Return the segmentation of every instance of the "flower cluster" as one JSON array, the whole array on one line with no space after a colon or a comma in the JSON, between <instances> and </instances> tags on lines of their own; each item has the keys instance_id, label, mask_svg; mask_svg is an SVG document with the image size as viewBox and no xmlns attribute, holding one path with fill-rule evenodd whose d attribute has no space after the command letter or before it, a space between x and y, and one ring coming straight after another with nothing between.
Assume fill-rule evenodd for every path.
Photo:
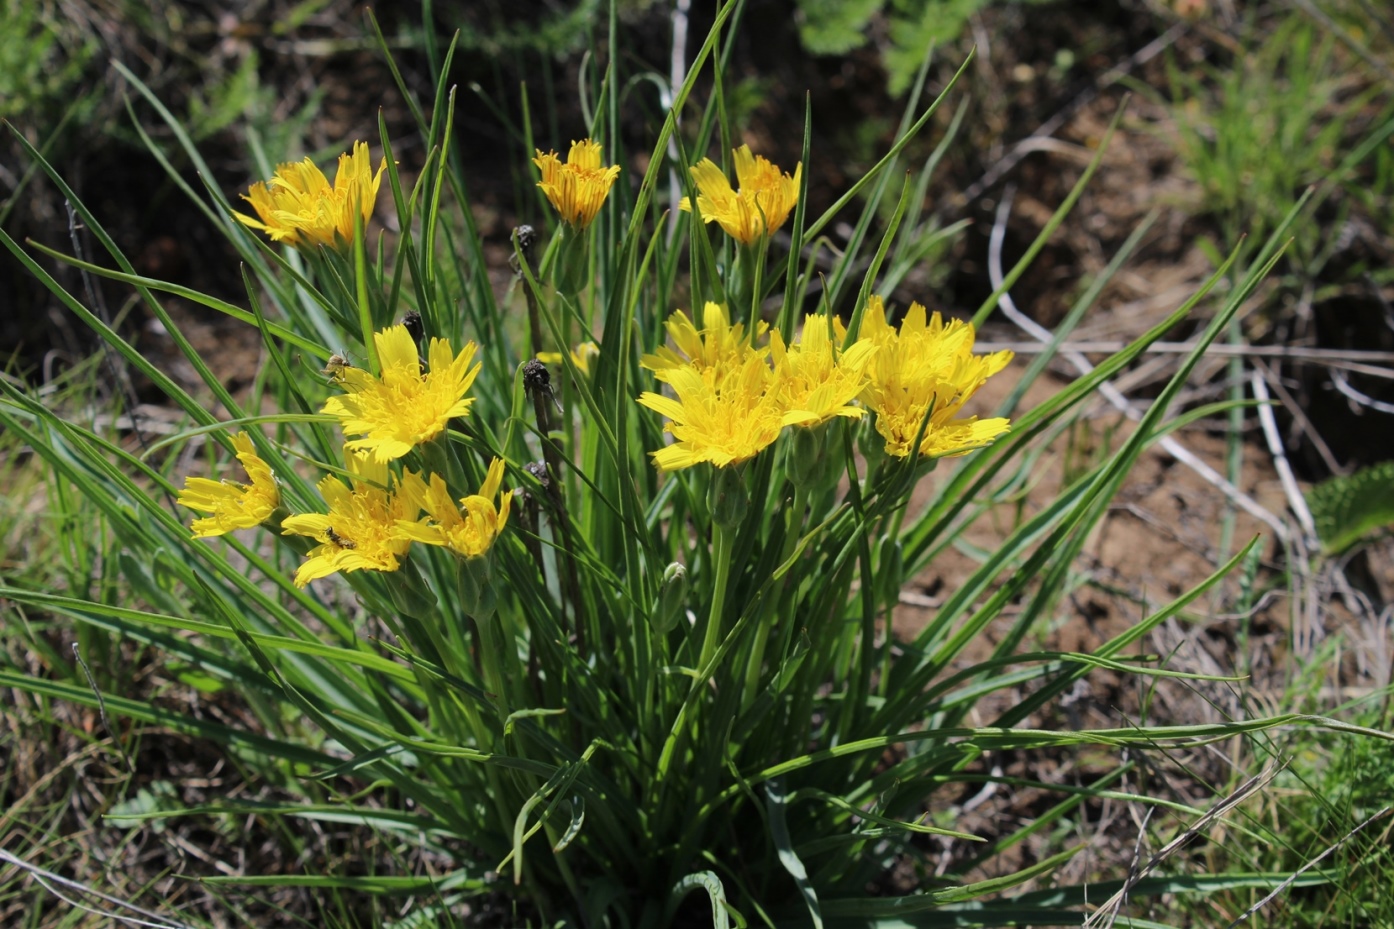
<instances>
[{"instance_id":1,"label":"flower cluster","mask_svg":"<svg viewBox=\"0 0 1394 929\"><path fill-rule=\"evenodd\" d=\"M888 323L882 301L874 296L865 308L858 337L851 341L838 318L810 314L794 340L758 321L750 326L732 322L725 308L709 301L702 309L700 326L679 309L666 322L667 344L640 360L666 389L642 393L637 402L663 416L673 442L651 453L656 467L668 472L707 463L722 469L752 459L792 427L803 451L790 474L797 483L817 480L825 425L837 419L860 419L869 412L890 456L951 457L988 444L1008 430L1007 420L959 416L964 403L1011 359L1011 352L973 355L974 327L911 306L898 330ZM190 478L179 502L209 515L193 522L195 535L211 536L263 524L314 542L294 579L300 585L336 572L396 571L414 543L447 548L471 566L471 578L487 577L487 556L507 524L513 494L502 489L504 461L493 459L478 493L455 499L439 469L449 450L437 441L453 420L468 416L474 400L468 394L480 370L473 341L456 352L445 339L433 338L423 348L420 330L397 324L372 335L376 371L363 370L336 356L325 370L340 392L326 400L321 411L337 420L346 438L344 480L332 474L318 484L326 512L285 515L274 476L244 433L233 440L251 484ZM280 166L271 181L254 185L246 197L261 219L238 215L242 222L292 246L341 245L372 212L384 166L372 172L366 144L342 156L333 186L311 161ZM798 201L802 164L790 176L744 145L732 152L739 189L733 189L719 167L706 158L690 169L699 195L680 203L748 247L762 242L784 223ZM538 151L539 187L569 227L583 231L595 220L621 169L603 164L601 145L588 139L573 143L566 161ZM588 377L600 349L586 341L570 354L577 371ZM566 277L585 268L574 238ZM538 353L542 360L560 362L560 354Z\"/></svg>"},{"instance_id":2,"label":"flower cluster","mask_svg":"<svg viewBox=\"0 0 1394 929\"><path fill-rule=\"evenodd\" d=\"M937 312L927 324L924 307L913 303L898 331L888 324L880 298L870 298L858 338L845 349L846 330L838 320L824 315L807 315L799 339L788 345L777 330L769 332L769 346L759 346L740 324L731 325L722 307L708 303L699 330L681 310L674 313L666 326L675 348L662 347L641 361L675 396L646 391L638 402L668 419L664 428L676 441L651 454L661 470L676 470L707 462L721 468L748 460L773 443L785 426L813 429L837 417L858 418L871 410L889 456L908 457L920 435L919 455L930 458L959 455L986 445L1009 429L1007 419L958 418L962 405L1013 357L1011 351L973 355L974 327L958 320L945 324Z\"/></svg>"},{"instance_id":3,"label":"flower cluster","mask_svg":"<svg viewBox=\"0 0 1394 929\"><path fill-rule=\"evenodd\" d=\"M886 441L886 453L901 458L910 455L916 437L924 430L918 453L925 457L956 456L989 444L1010 429L1007 418L958 417L959 411L988 378L1004 369L1014 355L1009 350L974 356L975 328L969 323L955 319L946 324L937 312L927 319L925 306L912 302L898 330L888 324L881 298L871 296L860 329L860 338L876 346L869 383L861 398L876 414L876 429Z\"/></svg>"},{"instance_id":4,"label":"flower cluster","mask_svg":"<svg viewBox=\"0 0 1394 929\"><path fill-rule=\"evenodd\" d=\"M391 469L391 464L441 434L451 419L467 415L474 398L465 396L480 368L471 364L476 348L473 342L456 354L445 339L432 339L424 362L407 327L398 324L373 335L382 371L377 376L338 359L330 367L332 380L347 393L327 399L322 411L338 418L345 434L363 436L345 444L343 455L349 483L329 474L317 486L328 512L286 515L277 526L283 534L315 540L294 578L297 586L337 572L398 570L413 542L445 547L465 561L485 557L507 523L512 493L501 490L505 462L494 458L479 492L454 501L440 474ZM281 500L271 467L257 455L245 432L233 440L251 485L190 477L178 500L183 506L214 514L193 523L195 536L206 537L272 522Z\"/></svg>"}]
</instances>

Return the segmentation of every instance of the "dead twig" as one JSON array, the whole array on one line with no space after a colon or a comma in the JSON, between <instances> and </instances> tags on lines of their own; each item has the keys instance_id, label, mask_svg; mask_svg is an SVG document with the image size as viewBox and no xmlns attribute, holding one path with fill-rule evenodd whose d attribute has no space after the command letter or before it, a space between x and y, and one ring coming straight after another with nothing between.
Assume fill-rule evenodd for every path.
<instances>
[{"instance_id":1,"label":"dead twig","mask_svg":"<svg viewBox=\"0 0 1394 929\"><path fill-rule=\"evenodd\" d=\"M1261 372L1256 370L1251 373L1251 385L1255 398L1259 400L1258 418L1288 503L1304 533L1304 540L1309 548L1316 548L1318 543L1314 520L1288 461L1278 430L1265 380Z\"/></svg>"},{"instance_id":2,"label":"dead twig","mask_svg":"<svg viewBox=\"0 0 1394 929\"><path fill-rule=\"evenodd\" d=\"M1219 802L1152 856L1144 866L1132 870L1121 888L1083 922L1081 929L1098 926L1103 919L1113 920L1134 886L1159 865L1204 831L1214 821L1239 805L1249 797L1265 788L1284 766L1270 764L1257 775L1243 783L1229 796Z\"/></svg>"},{"instance_id":3,"label":"dead twig","mask_svg":"<svg viewBox=\"0 0 1394 929\"><path fill-rule=\"evenodd\" d=\"M1271 892L1252 906L1228 925L1227 929L1233 929L1265 906L1290 886L1301 875L1343 846L1352 838L1372 823L1389 814L1394 807L1387 806L1355 827L1341 839L1315 858L1304 865L1283 881Z\"/></svg>"},{"instance_id":4,"label":"dead twig","mask_svg":"<svg viewBox=\"0 0 1394 929\"><path fill-rule=\"evenodd\" d=\"M187 924L173 920L97 890L89 886L36 866L1 848L0 860L28 873L51 894L71 906L121 923L158 929L194 929ZM98 909L64 894L58 887L74 890L137 915L128 916L118 912Z\"/></svg>"}]
</instances>

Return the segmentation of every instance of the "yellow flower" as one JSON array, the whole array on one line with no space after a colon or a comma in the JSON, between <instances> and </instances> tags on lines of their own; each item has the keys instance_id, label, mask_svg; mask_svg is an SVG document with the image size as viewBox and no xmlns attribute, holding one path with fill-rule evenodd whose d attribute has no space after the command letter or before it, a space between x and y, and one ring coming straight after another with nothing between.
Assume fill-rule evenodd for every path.
<instances>
[{"instance_id":1,"label":"yellow flower","mask_svg":"<svg viewBox=\"0 0 1394 929\"><path fill-rule=\"evenodd\" d=\"M774 388L774 375L763 356L752 351L739 361L727 363L724 370L685 365L669 369L664 373L677 399L650 392L641 395L638 402L671 420L663 428L678 441L652 453L656 467L666 471L686 468L707 461L720 468L750 459L775 441L783 426L783 407Z\"/></svg>"},{"instance_id":2,"label":"yellow flower","mask_svg":"<svg viewBox=\"0 0 1394 929\"><path fill-rule=\"evenodd\" d=\"M751 354L763 358L769 349L754 347L742 323L731 325L724 307L708 301L703 309L703 328L699 330L682 310L675 311L664 326L678 351L661 346L652 354L642 355L641 366L654 372L659 381L668 382L673 370L689 366L701 371L712 369L723 371L737 370ZM767 324L759 322L754 334L758 338L765 332Z\"/></svg>"},{"instance_id":3,"label":"yellow flower","mask_svg":"<svg viewBox=\"0 0 1394 929\"><path fill-rule=\"evenodd\" d=\"M772 356L782 403L785 408L783 424L809 428L817 426L837 416L856 418L865 415L865 410L850 405L868 383L867 367L876 351L875 343L861 339L845 352L833 338L827 315L806 315L800 340L786 348L777 330L771 336Z\"/></svg>"},{"instance_id":4,"label":"yellow flower","mask_svg":"<svg viewBox=\"0 0 1394 929\"><path fill-rule=\"evenodd\" d=\"M466 559L478 557L487 553L506 524L513 495L511 491L500 492L505 463L496 457L491 463L485 480L478 493L460 499L458 507L451 497L444 481L438 474L432 474L422 502L428 519L417 521L413 520L398 522L398 536L426 544L445 546ZM494 499L497 494L499 498L496 506Z\"/></svg>"},{"instance_id":5,"label":"yellow flower","mask_svg":"<svg viewBox=\"0 0 1394 929\"><path fill-rule=\"evenodd\" d=\"M599 357L600 351L599 346L593 341L587 341L577 345L569 354L574 365L583 375L589 376L591 361ZM561 352L538 352L535 357L540 362L551 365L560 365L562 361Z\"/></svg>"},{"instance_id":6,"label":"yellow flower","mask_svg":"<svg viewBox=\"0 0 1394 929\"><path fill-rule=\"evenodd\" d=\"M185 486L176 500L181 506L214 515L193 520L191 527L195 538L213 537L238 529L254 527L268 519L279 504L279 491L270 467L256 453L251 438L243 431L233 438L236 456L243 465L251 481L250 485L194 477L186 478Z\"/></svg>"},{"instance_id":7,"label":"yellow flower","mask_svg":"<svg viewBox=\"0 0 1394 929\"><path fill-rule=\"evenodd\" d=\"M329 508L328 514L306 514L287 517L282 523L283 534L310 537L321 543L307 553L307 559L297 571L294 581L301 588L311 581L333 573L366 570L395 572L410 549L411 540L401 536L397 528L403 520L413 520L419 515L427 488L419 475L409 472L394 483L385 462L377 462L367 455L355 454L345 449L345 463L352 476L352 489L346 487L338 477L331 475L320 481L318 487Z\"/></svg>"},{"instance_id":8,"label":"yellow flower","mask_svg":"<svg viewBox=\"0 0 1394 929\"><path fill-rule=\"evenodd\" d=\"M994 374L1002 370L1014 355L1008 350L980 356L972 353L975 336L973 325L955 319L946 325L937 311L927 322L925 308L916 302L911 305L898 332L886 322L883 302L874 295L867 305L859 335L878 349L869 366L870 383L860 397L877 415L876 428L886 440L886 453L907 458L923 422L929 417L918 452L925 457L955 456L989 444L1010 429L1007 418L955 418L965 402Z\"/></svg>"},{"instance_id":9,"label":"yellow flower","mask_svg":"<svg viewBox=\"0 0 1394 929\"><path fill-rule=\"evenodd\" d=\"M385 163L384 158L373 173L367 143L356 142L351 153L340 154L334 185L330 185L323 172L307 157L302 162L280 164L270 182L255 182L243 199L251 203L260 220L241 213L234 214L245 226L265 232L272 240L296 246L319 245L332 247L353 241L356 210L365 226L372 215Z\"/></svg>"},{"instance_id":10,"label":"yellow flower","mask_svg":"<svg viewBox=\"0 0 1394 929\"><path fill-rule=\"evenodd\" d=\"M708 158L689 168L698 189L697 205L704 222L716 221L730 235L746 246L781 227L798 200L802 164L798 164L792 177L763 157L753 155L747 144L733 151L739 191L734 191L722 170ZM691 201L685 196L678 205L682 211L692 211Z\"/></svg>"},{"instance_id":11,"label":"yellow flower","mask_svg":"<svg viewBox=\"0 0 1394 929\"><path fill-rule=\"evenodd\" d=\"M533 162L541 170L542 178L538 185L566 223L583 230L592 223L602 206L620 170L619 166L602 167L602 145L587 138L579 142L573 141L566 163L562 163L554 151L544 154L538 149Z\"/></svg>"},{"instance_id":12,"label":"yellow flower","mask_svg":"<svg viewBox=\"0 0 1394 929\"><path fill-rule=\"evenodd\" d=\"M470 365L478 346L469 341L457 356L445 339L431 339L424 373L415 342L405 326L397 324L373 335L382 371L380 379L357 367L338 368L335 380L349 392L343 396L328 398L322 412L339 417L344 434L365 436L347 443L352 451L370 451L379 464L406 455L412 448L441 434L451 418L467 415L474 399L465 396L478 373L481 364Z\"/></svg>"}]
</instances>

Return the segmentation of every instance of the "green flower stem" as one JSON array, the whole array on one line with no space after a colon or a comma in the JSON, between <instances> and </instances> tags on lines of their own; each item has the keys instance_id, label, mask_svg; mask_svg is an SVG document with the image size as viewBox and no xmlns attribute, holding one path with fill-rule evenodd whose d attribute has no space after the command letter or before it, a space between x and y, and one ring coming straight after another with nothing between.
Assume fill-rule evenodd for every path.
<instances>
[{"instance_id":1,"label":"green flower stem","mask_svg":"<svg viewBox=\"0 0 1394 929\"><path fill-rule=\"evenodd\" d=\"M355 210L354 253L354 274L359 320L370 370L374 374L380 376L382 372L375 341L373 337L374 329L367 277L368 263L366 253L365 233L361 212Z\"/></svg>"},{"instance_id":2,"label":"green flower stem","mask_svg":"<svg viewBox=\"0 0 1394 929\"><path fill-rule=\"evenodd\" d=\"M714 655L721 640L721 628L731 562L734 528L715 524L712 556L716 573L711 606L698 666L699 670L706 667Z\"/></svg>"},{"instance_id":3,"label":"green flower stem","mask_svg":"<svg viewBox=\"0 0 1394 929\"><path fill-rule=\"evenodd\" d=\"M774 632L775 620L782 614L792 614L797 582L797 572L791 571L785 578L778 601L762 616L757 625L746 671L743 706L748 708L758 696L765 651L769 639ZM804 512L807 504L808 492L806 487L796 486L792 507L786 514L786 531L779 565L783 565L792 555L802 531ZM791 615L785 615L785 622L789 621Z\"/></svg>"},{"instance_id":4,"label":"green flower stem","mask_svg":"<svg viewBox=\"0 0 1394 929\"><path fill-rule=\"evenodd\" d=\"M479 634L480 662L482 675L486 690L495 697L500 720L506 719L510 712L511 703L507 689L507 682L501 668L504 661L503 637L498 614L495 612L485 617L474 617Z\"/></svg>"},{"instance_id":5,"label":"green flower stem","mask_svg":"<svg viewBox=\"0 0 1394 929\"><path fill-rule=\"evenodd\" d=\"M553 270L553 283L558 293L567 296L576 296L589 284L589 254L587 229L579 229L565 224L561 227L559 247ZM561 350L566 350L566 346L561 346Z\"/></svg>"}]
</instances>

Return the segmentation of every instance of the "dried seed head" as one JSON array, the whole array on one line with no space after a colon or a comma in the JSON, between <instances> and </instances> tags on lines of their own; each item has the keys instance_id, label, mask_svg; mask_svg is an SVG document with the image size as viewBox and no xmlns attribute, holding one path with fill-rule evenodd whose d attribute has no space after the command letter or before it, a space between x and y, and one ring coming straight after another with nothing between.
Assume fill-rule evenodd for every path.
<instances>
[{"instance_id":1,"label":"dried seed head","mask_svg":"<svg viewBox=\"0 0 1394 929\"><path fill-rule=\"evenodd\" d=\"M540 391L549 398L553 395L550 380L550 375L544 363L534 358L523 363L522 368L523 384L530 397Z\"/></svg>"},{"instance_id":2,"label":"dried seed head","mask_svg":"<svg viewBox=\"0 0 1394 929\"><path fill-rule=\"evenodd\" d=\"M540 460L527 463L524 467L524 470L537 479L539 483L544 490L549 489L550 485L550 479L545 461Z\"/></svg>"},{"instance_id":3,"label":"dried seed head","mask_svg":"<svg viewBox=\"0 0 1394 929\"><path fill-rule=\"evenodd\" d=\"M521 276L522 270L519 258L519 252L527 259L529 265L533 265L533 247L536 241L536 235L533 227L525 224L515 228L513 232L513 240L517 249L509 257L509 265L515 275Z\"/></svg>"}]
</instances>

